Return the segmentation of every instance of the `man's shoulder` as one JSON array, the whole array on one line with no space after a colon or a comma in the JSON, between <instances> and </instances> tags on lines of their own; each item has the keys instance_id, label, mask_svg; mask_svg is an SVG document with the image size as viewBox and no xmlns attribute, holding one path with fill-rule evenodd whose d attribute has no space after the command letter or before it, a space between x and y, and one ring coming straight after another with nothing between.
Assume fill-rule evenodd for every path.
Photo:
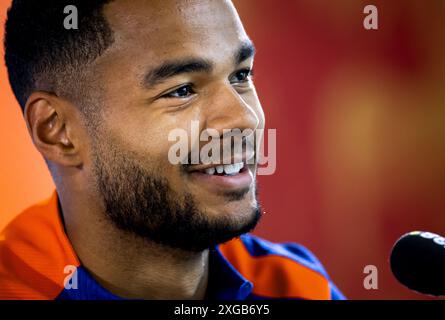
<instances>
[{"instance_id":1,"label":"man's shoulder","mask_svg":"<svg viewBox=\"0 0 445 320\"><path fill-rule=\"evenodd\" d=\"M40 202L26 209L10 222L0 233L0 299L53 299L63 287L65 265L77 265L77 258L72 253L72 249L66 238L58 216L57 203L57 196L55 193L48 199Z\"/></svg>"},{"instance_id":2,"label":"man's shoulder","mask_svg":"<svg viewBox=\"0 0 445 320\"><path fill-rule=\"evenodd\" d=\"M1 239L4 245L9 243L29 235L34 235L45 223L51 212L49 211L55 211L52 205L54 201L53 195L46 199L40 201L30 206L17 215L15 217L5 228L0 231Z\"/></svg>"},{"instance_id":3,"label":"man's shoulder","mask_svg":"<svg viewBox=\"0 0 445 320\"><path fill-rule=\"evenodd\" d=\"M274 243L256 236L249 234L245 234L238 238L220 246L220 250L223 255L242 275L253 283L257 295L267 297L283 297L307 299L340 299L344 298L340 292L332 282L323 266L316 256L307 248L299 244L290 242L286 243Z\"/></svg>"}]
</instances>

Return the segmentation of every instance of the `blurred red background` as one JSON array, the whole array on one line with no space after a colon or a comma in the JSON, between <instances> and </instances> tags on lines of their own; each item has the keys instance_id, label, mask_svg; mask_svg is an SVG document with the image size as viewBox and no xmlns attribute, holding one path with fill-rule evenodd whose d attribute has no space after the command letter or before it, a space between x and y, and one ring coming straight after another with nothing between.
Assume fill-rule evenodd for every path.
<instances>
[{"instance_id":1,"label":"blurred red background","mask_svg":"<svg viewBox=\"0 0 445 320\"><path fill-rule=\"evenodd\" d=\"M268 127L277 129L277 172L271 176L260 177L261 199L267 214L255 233L274 241L294 241L306 245L320 258L339 287L350 299L421 299L425 297L410 292L394 280L388 267L388 257L393 243L402 233L420 229L445 234L445 4L442 0L420 1L369 1L345 0L335 2L326 0L237 0L236 4L248 31L257 46L256 83L268 121ZM0 228L4 227L21 210L41 199L48 197L54 187L43 160L32 145L18 106L10 90L3 64L0 68ZM363 8L370 3L379 8L379 31L368 31L363 28ZM363 285L365 265L376 265L379 271L378 290L366 290ZM1 35L10 0L0 0Z\"/></svg>"}]
</instances>

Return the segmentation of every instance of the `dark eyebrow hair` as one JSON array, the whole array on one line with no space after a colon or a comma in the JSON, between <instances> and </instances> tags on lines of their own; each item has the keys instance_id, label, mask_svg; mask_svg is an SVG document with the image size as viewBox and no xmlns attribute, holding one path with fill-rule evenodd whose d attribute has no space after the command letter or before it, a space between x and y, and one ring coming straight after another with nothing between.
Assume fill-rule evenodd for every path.
<instances>
[{"instance_id":1,"label":"dark eyebrow hair","mask_svg":"<svg viewBox=\"0 0 445 320\"><path fill-rule=\"evenodd\" d=\"M246 60L254 56L256 52L256 50L254 45L250 40L242 43L242 44L238 50L235 55L235 62L236 64L240 64Z\"/></svg>"},{"instance_id":2,"label":"dark eyebrow hair","mask_svg":"<svg viewBox=\"0 0 445 320\"><path fill-rule=\"evenodd\" d=\"M160 83L169 78L186 73L201 72L211 73L214 67L210 61L200 58L191 58L189 59L167 61L150 71L142 80L142 86L146 88L152 87ZM250 40L242 43L241 45L234 55L235 64L238 65L255 55L255 48L252 42Z\"/></svg>"},{"instance_id":3,"label":"dark eyebrow hair","mask_svg":"<svg viewBox=\"0 0 445 320\"><path fill-rule=\"evenodd\" d=\"M213 69L213 65L208 61L204 59L194 58L193 59L179 60L174 60L165 62L161 65L152 70L144 77L142 85L145 87L149 87L154 86L160 83L166 79L172 77L186 73L199 72L206 72L210 73Z\"/></svg>"}]
</instances>

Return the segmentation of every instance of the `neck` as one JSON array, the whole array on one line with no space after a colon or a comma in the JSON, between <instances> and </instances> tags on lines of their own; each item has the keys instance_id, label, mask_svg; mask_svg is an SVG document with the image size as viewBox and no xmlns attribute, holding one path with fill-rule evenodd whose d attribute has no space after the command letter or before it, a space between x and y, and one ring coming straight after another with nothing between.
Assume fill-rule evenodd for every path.
<instances>
[{"instance_id":1,"label":"neck","mask_svg":"<svg viewBox=\"0 0 445 320\"><path fill-rule=\"evenodd\" d=\"M160 245L146 240L118 229L107 219L95 201L80 201L71 197L63 197L59 193L67 235L82 264L103 287L114 294L124 298L137 299L181 299L186 300L203 299L207 288L208 276L208 250L200 252L188 252Z\"/></svg>"}]
</instances>

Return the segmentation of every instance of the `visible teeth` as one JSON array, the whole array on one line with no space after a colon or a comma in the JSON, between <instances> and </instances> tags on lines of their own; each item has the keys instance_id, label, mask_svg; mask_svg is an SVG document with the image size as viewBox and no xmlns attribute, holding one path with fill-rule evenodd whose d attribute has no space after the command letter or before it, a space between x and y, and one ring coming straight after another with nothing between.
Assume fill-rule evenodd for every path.
<instances>
[{"instance_id":1,"label":"visible teeth","mask_svg":"<svg viewBox=\"0 0 445 320\"><path fill-rule=\"evenodd\" d=\"M231 175L239 172L238 166L237 164L234 164L230 165L224 165L224 172L229 175Z\"/></svg>"},{"instance_id":2,"label":"visible teeth","mask_svg":"<svg viewBox=\"0 0 445 320\"><path fill-rule=\"evenodd\" d=\"M205 170L205 173L209 175L214 175L215 173L219 174L223 174L224 173L227 175L234 175L238 174L240 170L244 167L244 163L238 163L236 164L222 165L214 167L209 168Z\"/></svg>"},{"instance_id":3,"label":"visible teeth","mask_svg":"<svg viewBox=\"0 0 445 320\"><path fill-rule=\"evenodd\" d=\"M229 175L233 175L239 173L240 170L244 167L244 163L236 163L238 164L226 165L224 167L224 172Z\"/></svg>"}]
</instances>

